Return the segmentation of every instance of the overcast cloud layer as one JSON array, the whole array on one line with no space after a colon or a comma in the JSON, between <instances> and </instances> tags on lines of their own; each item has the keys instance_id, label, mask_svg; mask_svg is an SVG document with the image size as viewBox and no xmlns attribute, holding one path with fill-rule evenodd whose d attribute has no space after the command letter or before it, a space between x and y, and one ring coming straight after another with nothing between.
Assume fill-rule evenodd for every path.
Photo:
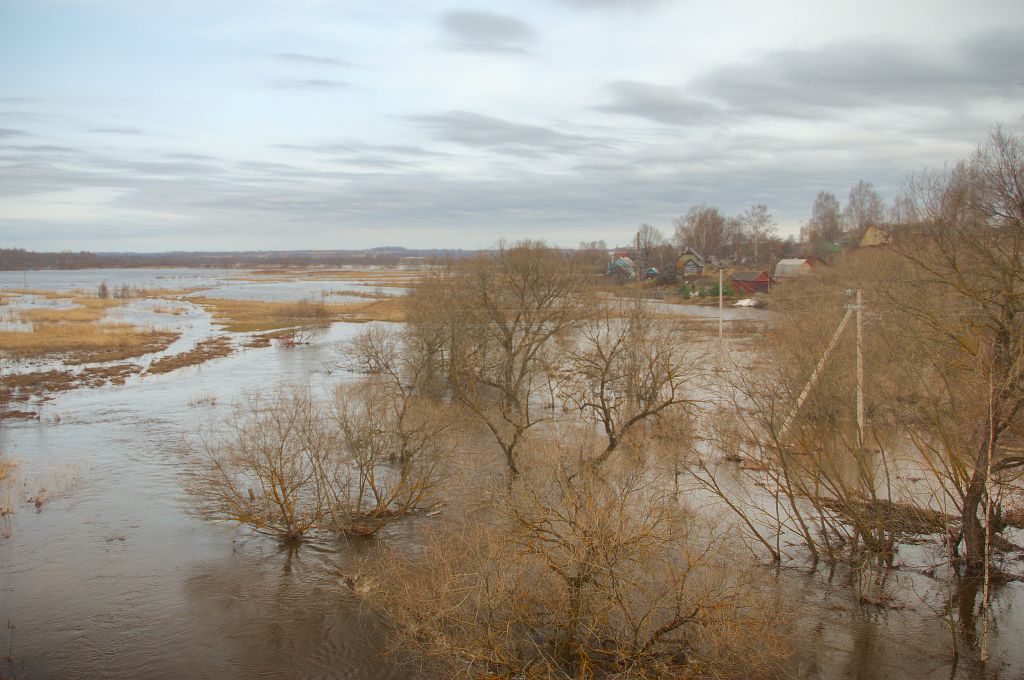
<instances>
[{"instance_id":1,"label":"overcast cloud layer","mask_svg":"<svg viewBox=\"0 0 1024 680\"><path fill-rule=\"evenodd\" d=\"M642 221L671 232L670 221L697 203L715 204L730 214L765 202L790 234L806 218L817 191L830 190L842 200L855 181L865 178L889 199L908 172L964 158L997 122L1016 132L1024 131L1024 13L1019 2L861 1L855 3L649 0L525 0L513 3L186 0L167 4L128 0L5 0L0 12L0 247L112 251L406 247L487 247L501 238L537 237L562 246L598 239L622 243Z\"/></svg>"}]
</instances>

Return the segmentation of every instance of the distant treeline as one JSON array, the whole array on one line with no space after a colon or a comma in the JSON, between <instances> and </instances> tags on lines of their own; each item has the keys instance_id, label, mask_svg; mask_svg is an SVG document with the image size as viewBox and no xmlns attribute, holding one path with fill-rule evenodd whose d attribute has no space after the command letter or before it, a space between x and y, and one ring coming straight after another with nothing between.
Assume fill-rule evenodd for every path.
<instances>
[{"instance_id":1,"label":"distant treeline","mask_svg":"<svg viewBox=\"0 0 1024 680\"><path fill-rule=\"evenodd\" d=\"M273 251L130 253L56 252L35 252L22 249L0 249L0 270L15 271L30 269L69 269L147 267L239 268L277 266L315 266L372 265L383 266L396 265L420 259L427 260L467 256L477 251L435 249L431 250L415 250L400 248L375 248L370 250L334 251Z\"/></svg>"}]
</instances>

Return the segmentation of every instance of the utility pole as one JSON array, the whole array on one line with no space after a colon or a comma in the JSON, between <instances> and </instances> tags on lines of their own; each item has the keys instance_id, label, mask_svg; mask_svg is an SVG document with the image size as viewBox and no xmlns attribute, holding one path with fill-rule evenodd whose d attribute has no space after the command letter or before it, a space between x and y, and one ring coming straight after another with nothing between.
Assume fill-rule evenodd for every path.
<instances>
[{"instance_id":1,"label":"utility pole","mask_svg":"<svg viewBox=\"0 0 1024 680\"><path fill-rule=\"evenodd\" d=\"M720 344L721 345L723 341L723 317L724 303L723 280L723 268L719 265L719 315L718 332Z\"/></svg>"},{"instance_id":2,"label":"utility pole","mask_svg":"<svg viewBox=\"0 0 1024 680\"><path fill-rule=\"evenodd\" d=\"M831 339L823 354L798 398L793 408L783 423L777 439L782 443L802 405L809 395L811 390L816 383L828 359L838 342L854 310L848 307L846 312Z\"/></svg>"},{"instance_id":3,"label":"utility pole","mask_svg":"<svg viewBox=\"0 0 1024 680\"><path fill-rule=\"evenodd\" d=\"M860 446L864 447L865 411L864 388L864 367L862 347L863 328L862 317L862 291L859 287L856 292L856 338L857 404L857 420Z\"/></svg>"}]
</instances>

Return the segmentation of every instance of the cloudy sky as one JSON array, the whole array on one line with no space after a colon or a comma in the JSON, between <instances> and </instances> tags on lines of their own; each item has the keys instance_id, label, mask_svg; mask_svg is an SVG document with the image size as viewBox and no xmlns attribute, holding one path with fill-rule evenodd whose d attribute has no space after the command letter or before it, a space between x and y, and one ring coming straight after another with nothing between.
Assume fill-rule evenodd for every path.
<instances>
[{"instance_id":1,"label":"cloudy sky","mask_svg":"<svg viewBox=\"0 0 1024 680\"><path fill-rule=\"evenodd\" d=\"M1024 131L1024 7L1019 0L860 0L853 2L730 0L520 0L516 2L282 0L0 0L0 247L146 251L169 250L352 248L389 246L486 248L500 238L540 237L560 246L598 239L622 243L642 221L671 232L671 220L699 202L716 205L729 214L766 202L787 233L800 226L818 190L832 190L842 201L851 185L864 178L890 199L907 172L963 158L996 122L1015 132Z\"/></svg>"}]
</instances>

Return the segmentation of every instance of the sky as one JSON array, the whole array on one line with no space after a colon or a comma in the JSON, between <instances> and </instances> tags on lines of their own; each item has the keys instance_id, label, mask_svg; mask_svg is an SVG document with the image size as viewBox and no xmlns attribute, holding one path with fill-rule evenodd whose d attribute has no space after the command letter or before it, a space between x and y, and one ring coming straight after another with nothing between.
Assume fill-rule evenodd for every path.
<instances>
[{"instance_id":1,"label":"sky","mask_svg":"<svg viewBox=\"0 0 1024 680\"><path fill-rule=\"evenodd\" d=\"M623 244L642 222L671 235L673 220L701 202L735 215L757 202L767 204L785 236L800 228L818 191L832 191L840 200L862 178L891 200L908 173L965 159L998 123L1012 133L1024 132L1024 4L1016 0L829 0L520 0L516 2L287 0L0 0L0 248L112 251L346 249L390 246L473 249L531 237L564 247L600 239Z\"/></svg>"}]
</instances>

